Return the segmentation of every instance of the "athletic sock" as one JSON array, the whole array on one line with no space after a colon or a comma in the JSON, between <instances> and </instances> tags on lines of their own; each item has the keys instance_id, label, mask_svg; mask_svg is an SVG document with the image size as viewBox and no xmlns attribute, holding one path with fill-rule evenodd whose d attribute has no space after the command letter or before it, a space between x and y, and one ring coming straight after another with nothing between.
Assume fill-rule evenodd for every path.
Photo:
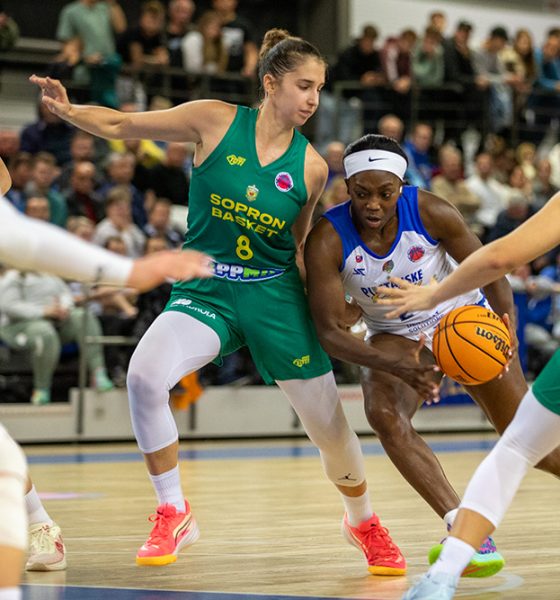
<instances>
[{"instance_id":1,"label":"athletic sock","mask_svg":"<svg viewBox=\"0 0 560 600\"><path fill-rule=\"evenodd\" d=\"M459 509L460 508L456 508L449 511L444 515L443 519L447 527L448 532L449 531L453 525L455 519L458 513Z\"/></svg>"},{"instance_id":2,"label":"athletic sock","mask_svg":"<svg viewBox=\"0 0 560 600\"><path fill-rule=\"evenodd\" d=\"M368 520L372 517L373 513L370 501L369 492L367 489L364 494L356 497L352 497L342 494L342 498L344 503L349 523L352 527L356 527L361 523Z\"/></svg>"},{"instance_id":3,"label":"athletic sock","mask_svg":"<svg viewBox=\"0 0 560 600\"><path fill-rule=\"evenodd\" d=\"M52 526L53 522L43 505L39 497L34 484L30 491L25 496L25 504L28 517L29 525L45 522Z\"/></svg>"},{"instance_id":4,"label":"athletic sock","mask_svg":"<svg viewBox=\"0 0 560 600\"><path fill-rule=\"evenodd\" d=\"M170 504L176 507L179 512L185 512L185 501L182 491L178 464L176 467L164 473L157 475L149 475L157 495L158 501L158 505L166 504Z\"/></svg>"},{"instance_id":5,"label":"athletic sock","mask_svg":"<svg viewBox=\"0 0 560 600\"><path fill-rule=\"evenodd\" d=\"M430 575L434 575L442 572L459 578L463 571L469 563L476 550L471 546L462 540L453 536L449 536L445 542L441 553L438 559L429 570Z\"/></svg>"}]
</instances>

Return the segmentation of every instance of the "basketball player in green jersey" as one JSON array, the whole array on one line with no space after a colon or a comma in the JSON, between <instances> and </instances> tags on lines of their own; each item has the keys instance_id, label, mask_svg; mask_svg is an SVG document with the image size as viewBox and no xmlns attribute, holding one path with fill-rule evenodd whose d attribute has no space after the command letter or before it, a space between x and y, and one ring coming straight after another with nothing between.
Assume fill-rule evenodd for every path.
<instances>
[{"instance_id":1,"label":"basketball player in green jersey","mask_svg":"<svg viewBox=\"0 0 560 600\"><path fill-rule=\"evenodd\" d=\"M42 89L44 104L61 118L93 134L112 139L147 138L197 144L190 189L188 227L185 248L202 249L216 260L213 279L176 283L167 307L142 338L131 360L127 377L132 425L159 500L152 532L137 554L138 565L161 565L174 562L180 548L196 541L199 531L181 489L178 465L178 433L169 406L169 389L183 376L246 344L265 382L276 382L287 396L312 441L318 446L327 476L341 492L345 507L343 531L348 541L363 550L371 573L392 575L405 573L405 560L370 507L361 447L344 416L328 357L320 347L310 316L296 260L307 233L313 209L326 181L327 165L296 128L303 125L316 111L325 78L326 62L310 43L277 29L267 32L261 49L259 72L264 98L257 110L210 100L190 102L164 111L124 113L105 108L72 105L61 82L34 76L30 79ZM399 374L429 398L437 392L431 377L434 367L419 364L413 351L399 362ZM395 371L395 360L380 353L371 358L379 367Z\"/></svg>"},{"instance_id":2,"label":"basketball player in green jersey","mask_svg":"<svg viewBox=\"0 0 560 600\"><path fill-rule=\"evenodd\" d=\"M449 600L454 596L459 576L484 538L492 533L502 520L527 471L560 445L560 351L557 351L537 378L532 387L524 396L513 419L494 448L477 469L466 490L459 512L438 560L424 577L403 597L407 600ZM485 285L501 277L512 270L554 249L560 242L560 194L555 194L542 209L508 235L480 248L465 259L453 273L439 283L420 287L398 279L392 281L400 287L385 290L390 298L380 301L397 307L387 315L392 318L409 311L426 310L445 300Z\"/></svg>"}]
</instances>

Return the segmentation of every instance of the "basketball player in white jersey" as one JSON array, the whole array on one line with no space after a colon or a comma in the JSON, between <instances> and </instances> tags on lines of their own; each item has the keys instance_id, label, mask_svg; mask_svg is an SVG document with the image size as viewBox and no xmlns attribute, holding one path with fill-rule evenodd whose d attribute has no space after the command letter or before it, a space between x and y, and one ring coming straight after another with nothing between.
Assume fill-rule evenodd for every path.
<instances>
[{"instance_id":1,"label":"basketball player in white jersey","mask_svg":"<svg viewBox=\"0 0 560 600\"><path fill-rule=\"evenodd\" d=\"M91 245L57 227L28 218L17 211L0 195L0 261L20 269L42 270L72 279L125 286L146 290L159 285L169 279L191 279L197 277L209 277L212 273L209 256L193 251L164 251L134 261ZM20 600L21 592L18 586L28 540L27 525L29 517L37 521L37 539L41 540L29 558L26 567L35 570L60 570L66 567L65 551L59 529L46 512L28 476L25 458L20 448L0 424L0 600ZM11 179L4 163L0 158L0 193L4 194L10 188ZM32 524L31 535L35 532Z\"/></svg>"},{"instance_id":2,"label":"basketball player in white jersey","mask_svg":"<svg viewBox=\"0 0 560 600\"><path fill-rule=\"evenodd\" d=\"M444 520L448 529L452 526L459 504L459 498L448 481L435 455L412 426L411 419L424 398L410 386L398 363L405 354L417 349L419 362L432 364L431 341L435 327L445 313L457 306L487 302L499 315L510 314L513 309L511 289L504 278L486 286L482 293L476 290L440 304L430 311L409 312L391 320L384 318L390 308L377 303L381 287L393 285L389 280L391 275L419 285L433 279L441 280L482 244L465 223L458 211L446 200L404 183L407 156L394 139L369 134L349 145L345 151L344 162L350 200L328 211L316 225L307 239L305 257L309 301L322 344L331 357L361 365L366 415L388 455L404 477ZM498 432L502 433L512 419L527 388L519 362L516 356L503 377L482 385L469 386L469 392L484 411ZM491 538L487 538L462 575L481 577L500 571L504 563ZM347 329L348 321L362 317L367 328L366 341L358 340ZM560 453L554 452L538 465L558 476L560 472ZM440 544L430 551L430 562L434 562L442 549ZM345 296L350 296L354 304L348 305Z\"/></svg>"}]
</instances>

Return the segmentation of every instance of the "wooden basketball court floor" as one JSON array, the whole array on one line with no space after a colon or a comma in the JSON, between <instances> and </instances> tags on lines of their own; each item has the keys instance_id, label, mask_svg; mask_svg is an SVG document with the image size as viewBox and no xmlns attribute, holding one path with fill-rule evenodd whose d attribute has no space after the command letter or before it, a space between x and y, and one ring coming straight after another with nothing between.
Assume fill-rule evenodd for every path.
<instances>
[{"instance_id":1,"label":"wooden basketball court floor","mask_svg":"<svg viewBox=\"0 0 560 600\"><path fill-rule=\"evenodd\" d=\"M340 533L342 506L338 493L324 477L317 451L304 439L181 443L181 471L184 488L202 533L198 543L182 551L176 563L165 567L136 567L134 555L151 528L147 518L154 508L154 496L139 451L133 444L26 446L32 477L52 517L61 525L69 554L67 572L27 573L24 578L24 600L178 600L262 600L312 598L395 600L400 598L412 579L426 570L426 551L444 535L443 523L397 473L375 438L362 439L373 505L409 562L407 577L376 577L369 575L360 552L345 542ZM495 539L507 562L506 568L492 579L462 579L457 597L473 600L560 598L560 520L557 514L560 483L550 475L535 471L528 476ZM493 434L425 437L438 455L451 481L461 493L474 469L496 440Z\"/></svg>"}]
</instances>

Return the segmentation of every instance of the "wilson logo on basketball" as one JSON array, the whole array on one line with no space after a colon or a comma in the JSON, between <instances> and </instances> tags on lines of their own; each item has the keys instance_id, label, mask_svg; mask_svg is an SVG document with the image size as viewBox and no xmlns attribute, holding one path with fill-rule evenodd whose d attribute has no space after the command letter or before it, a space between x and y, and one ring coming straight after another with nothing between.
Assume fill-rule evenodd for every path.
<instances>
[{"instance_id":1,"label":"wilson logo on basketball","mask_svg":"<svg viewBox=\"0 0 560 600\"><path fill-rule=\"evenodd\" d=\"M408 257L411 262L416 262L422 258L425 254L425 250L423 247L419 246L414 246L408 249Z\"/></svg>"},{"instance_id":2,"label":"wilson logo on basketball","mask_svg":"<svg viewBox=\"0 0 560 600\"><path fill-rule=\"evenodd\" d=\"M476 330L476 335L484 338L488 340L493 342L496 350L502 352L506 356L509 352L510 347L506 340L496 334L486 330L479 326L477 326L475 332Z\"/></svg>"},{"instance_id":3,"label":"wilson logo on basketball","mask_svg":"<svg viewBox=\"0 0 560 600\"><path fill-rule=\"evenodd\" d=\"M275 185L277 189L283 192L287 192L291 190L294 186L292 176L287 172L281 172L276 175L275 180Z\"/></svg>"}]
</instances>

